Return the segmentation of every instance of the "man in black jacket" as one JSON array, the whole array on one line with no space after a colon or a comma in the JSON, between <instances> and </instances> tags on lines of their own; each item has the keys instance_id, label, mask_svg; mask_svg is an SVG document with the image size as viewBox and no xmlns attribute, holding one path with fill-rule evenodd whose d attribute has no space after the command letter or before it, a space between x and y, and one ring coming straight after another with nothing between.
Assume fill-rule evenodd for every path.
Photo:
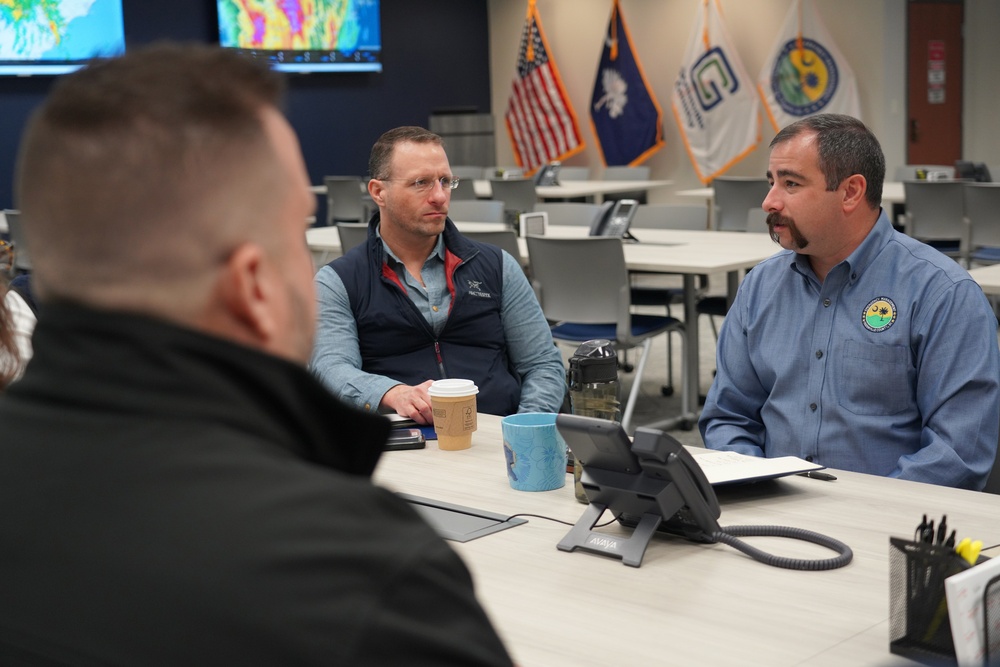
<instances>
[{"instance_id":1,"label":"man in black jacket","mask_svg":"<svg viewBox=\"0 0 1000 667\"><path fill-rule=\"evenodd\" d=\"M315 202L294 132L278 110L282 82L265 67L217 48L160 45L88 67L58 82L26 130L18 161L16 192L34 262L33 285L43 305L34 338L35 354L24 375L0 400L0 567L5 581L0 599L0 664L243 665L510 664L510 659L474 596L469 573L455 553L401 500L369 482L389 426L335 400L304 369L312 347L315 311L311 259L302 236Z\"/></svg>"}]
</instances>

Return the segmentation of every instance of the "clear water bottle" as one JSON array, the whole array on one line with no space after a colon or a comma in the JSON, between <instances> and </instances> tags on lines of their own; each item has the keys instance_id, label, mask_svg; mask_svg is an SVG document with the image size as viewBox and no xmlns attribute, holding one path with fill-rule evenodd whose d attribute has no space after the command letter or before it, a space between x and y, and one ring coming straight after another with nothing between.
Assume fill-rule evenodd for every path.
<instances>
[{"instance_id":1,"label":"clear water bottle","mask_svg":"<svg viewBox=\"0 0 1000 667\"><path fill-rule=\"evenodd\" d=\"M620 388L618 376L618 358L611 341L604 339L596 339L581 344L570 359L567 382L569 387L571 411L573 414L615 421L620 421ZM573 460L576 499L584 504L588 502L581 483L582 468L578 461Z\"/></svg>"}]
</instances>

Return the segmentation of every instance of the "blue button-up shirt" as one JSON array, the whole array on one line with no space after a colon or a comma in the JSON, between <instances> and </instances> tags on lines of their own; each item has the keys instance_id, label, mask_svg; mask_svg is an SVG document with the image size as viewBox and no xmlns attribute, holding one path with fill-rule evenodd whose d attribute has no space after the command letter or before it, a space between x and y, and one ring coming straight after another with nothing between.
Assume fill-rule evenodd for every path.
<instances>
[{"instance_id":1,"label":"blue button-up shirt","mask_svg":"<svg viewBox=\"0 0 1000 667\"><path fill-rule=\"evenodd\" d=\"M997 338L997 320L981 289L962 267L939 251L894 230L883 212L863 243L820 282L809 265L808 257L786 250L749 271L719 334L716 376L701 416L700 429L707 447L769 457L793 455L835 468L981 490L994 463L1000 427L1000 350Z\"/></svg>"},{"instance_id":2,"label":"blue button-up shirt","mask_svg":"<svg viewBox=\"0 0 1000 667\"><path fill-rule=\"evenodd\" d=\"M515 372L522 380L518 412L558 412L566 391L565 372L561 353L553 344L550 330L535 296L518 261L503 251L503 297L501 313L508 356ZM315 277L319 301L318 329L315 348L310 366L315 375L330 389L344 400L369 411L377 411L384 394L399 382L392 378L363 371L357 328L346 289L339 275L330 266L323 266ZM437 244L421 269L422 285L404 269L397 272L405 281L408 295L436 334L440 334L446 323L452 297L446 285L443 235L439 235ZM382 240L389 261L402 264Z\"/></svg>"}]
</instances>

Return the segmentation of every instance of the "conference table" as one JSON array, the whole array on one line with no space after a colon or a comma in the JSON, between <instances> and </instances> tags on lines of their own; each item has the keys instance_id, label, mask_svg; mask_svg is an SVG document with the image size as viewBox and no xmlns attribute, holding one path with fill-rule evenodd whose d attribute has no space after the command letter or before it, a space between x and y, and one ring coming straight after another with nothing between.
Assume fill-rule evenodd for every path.
<instances>
[{"instance_id":1,"label":"conference table","mask_svg":"<svg viewBox=\"0 0 1000 667\"><path fill-rule=\"evenodd\" d=\"M604 195L647 190L671 185L674 181L668 180L582 180L578 181L565 181L557 185L541 186L536 186L536 193L539 199L566 199L584 197L593 198L600 200ZM488 199L492 198L492 187L489 179L474 179L474 188L477 198ZM327 191L325 184L311 186L311 191L315 194L325 196Z\"/></svg>"},{"instance_id":2,"label":"conference table","mask_svg":"<svg viewBox=\"0 0 1000 667\"><path fill-rule=\"evenodd\" d=\"M893 204L905 204L905 193L903 183L900 182L887 181L883 183L882 205L891 216ZM677 196L701 199L705 199L711 211L714 200L714 189L710 186L698 188L679 190L673 193Z\"/></svg>"},{"instance_id":3,"label":"conference table","mask_svg":"<svg viewBox=\"0 0 1000 667\"><path fill-rule=\"evenodd\" d=\"M969 273L973 278L982 288L985 294L990 295L1000 295L1000 264L995 264L968 269Z\"/></svg>"},{"instance_id":4,"label":"conference table","mask_svg":"<svg viewBox=\"0 0 1000 667\"><path fill-rule=\"evenodd\" d=\"M557 185L543 186L536 186L536 193L539 199L567 199L584 197L599 200L605 195L641 191L663 187L670 185L674 182L670 180L584 180L574 181L566 180ZM473 184L477 198L486 199L492 198L492 192L491 181L484 179L476 179Z\"/></svg>"},{"instance_id":5,"label":"conference table","mask_svg":"<svg viewBox=\"0 0 1000 667\"><path fill-rule=\"evenodd\" d=\"M722 232L703 230L643 229L632 230L639 242L624 244L626 266L630 271L681 275L684 293L685 355L687 376L684 384L685 398L680 414L657 424L664 428L690 428L697 421L700 387L699 321L697 310L697 280L699 275L725 273L727 293L730 303L736 294L741 271L751 268L779 250L767 233ZM319 227L306 230L307 243L318 266L340 254L339 236L335 227ZM579 238L588 236L589 228L585 226L552 226L547 227L546 236L557 238ZM495 231L508 228L498 223L455 222L459 230ZM519 239L523 259L527 257L526 241Z\"/></svg>"},{"instance_id":6,"label":"conference table","mask_svg":"<svg viewBox=\"0 0 1000 667\"><path fill-rule=\"evenodd\" d=\"M949 527L988 546L1000 543L1000 496L835 470L836 482L794 476L742 486L717 487L721 508L720 525L774 525L804 528L840 540L852 548L855 557L847 567L825 571L797 571L766 566L725 545L697 543L655 534L638 569L624 565L618 560L593 553L559 551L556 546L571 528L556 521L575 523L586 507L575 500L571 474L563 488L544 492L522 492L509 487L498 417L480 414L470 450L442 452L432 440L423 450L385 452L374 474L376 483L402 493L507 517L528 514L526 523L465 542L449 542L471 570L479 598L517 664L529 666L751 665L828 667L915 664L889 652L889 537L911 538L924 513L937 520L945 513ZM769 553L798 558L830 558L833 551L795 540L751 537L746 541ZM628 537L632 531L614 524L598 530Z\"/></svg>"}]
</instances>

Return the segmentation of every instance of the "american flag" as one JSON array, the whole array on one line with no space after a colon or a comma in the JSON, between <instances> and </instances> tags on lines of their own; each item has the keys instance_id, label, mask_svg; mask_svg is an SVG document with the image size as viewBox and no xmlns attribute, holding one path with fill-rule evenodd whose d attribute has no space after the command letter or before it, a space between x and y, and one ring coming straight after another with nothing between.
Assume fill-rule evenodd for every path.
<instances>
[{"instance_id":1,"label":"american flag","mask_svg":"<svg viewBox=\"0 0 1000 667\"><path fill-rule=\"evenodd\" d=\"M577 120L559 75L555 62L550 59L548 47L534 0L529 0L528 11L519 49L517 71L505 118L517 164L529 172L552 161L562 160L583 150L584 144Z\"/></svg>"}]
</instances>

